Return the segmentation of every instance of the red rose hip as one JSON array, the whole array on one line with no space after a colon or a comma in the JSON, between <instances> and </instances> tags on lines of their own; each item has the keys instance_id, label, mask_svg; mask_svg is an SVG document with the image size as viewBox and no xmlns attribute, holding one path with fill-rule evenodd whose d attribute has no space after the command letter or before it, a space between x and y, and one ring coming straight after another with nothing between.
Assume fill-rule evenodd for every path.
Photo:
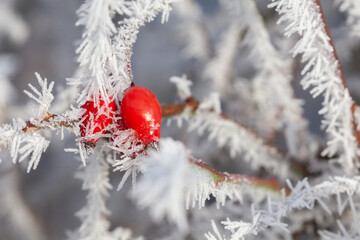
<instances>
[{"instance_id":1,"label":"red rose hip","mask_svg":"<svg viewBox=\"0 0 360 240\"><path fill-rule=\"evenodd\" d=\"M126 91L121 103L121 113L126 126L134 130L138 133L140 139L146 144L158 141L160 137L161 129L161 121L162 117L160 104L154 94L149 90L143 87L136 86L132 87Z\"/></svg>"},{"instance_id":2,"label":"red rose hip","mask_svg":"<svg viewBox=\"0 0 360 240\"><path fill-rule=\"evenodd\" d=\"M97 133L105 133L106 127L112 123L114 114L116 107L115 103L110 96L110 102L106 105L104 100L102 100L100 95L99 99L99 103L95 105L94 101L88 101L80 107L86 110L82 117L86 117L80 126L81 135L84 139L85 142L89 142L95 144L99 139L99 137L90 136Z\"/></svg>"}]
</instances>

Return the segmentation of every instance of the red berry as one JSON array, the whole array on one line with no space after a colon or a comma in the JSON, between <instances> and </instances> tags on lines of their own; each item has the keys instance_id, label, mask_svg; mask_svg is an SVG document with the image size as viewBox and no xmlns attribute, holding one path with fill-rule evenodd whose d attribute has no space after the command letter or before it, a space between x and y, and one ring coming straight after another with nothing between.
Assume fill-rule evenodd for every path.
<instances>
[{"instance_id":1,"label":"red berry","mask_svg":"<svg viewBox=\"0 0 360 240\"><path fill-rule=\"evenodd\" d=\"M128 128L132 128L138 134L140 139L146 144L158 141L160 137L161 127L161 121L162 117L160 104L154 94L149 90L145 88L136 86L137 87L132 87L126 91L121 104L121 113L124 121Z\"/></svg>"},{"instance_id":2,"label":"red berry","mask_svg":"<svg viewBox=\"0 0 360 240\"><path fill-rule=\"evenodd\" d=\"M86 111L81 118L85 118L80 127L81 135L85 140L86 142L90 142L94 144L99 140L99 137L90 136L97 133L103 134L106 130L105 128L112 123L112 121L116 107L115 103L110 96L110 101L106 106L104 100L102 100L100 95L99 99L99 103L95 105L94 101L88 101L80 107L87 110Z\"/></svg>"}]
</instances>

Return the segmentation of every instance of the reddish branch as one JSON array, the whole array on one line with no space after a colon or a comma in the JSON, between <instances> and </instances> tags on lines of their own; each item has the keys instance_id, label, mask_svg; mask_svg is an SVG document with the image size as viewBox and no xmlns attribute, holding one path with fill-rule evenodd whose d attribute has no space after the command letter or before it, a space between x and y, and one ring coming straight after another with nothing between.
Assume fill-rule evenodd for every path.
<instances>
[{"instance_id":1,"label":"reddish branch","mask_svg":"<svg viewBox=\"0 0 360 240\"><path fill-rule=\"evenodd\" d=\"M320 0L314 0L317 6L318 4L320 16L321 14L322 21L324 24L324 29L326 33L329 38L329 42L331 45L333 49L333 56L337 62L337 68L339 76L342 82L343 88L348 89L344 74L344 72L341 65L340 60L337 54L335 46L331 35L329 29ZM357 107L355 103L354 103L351 108L352 114L352 122L353 132L358 144L359 146L360 144L360 131L357 130L357 125L355 119L354 113Z\"/></svg>"},{"instance_id":2,"label":"reddish branch","mask_svg":"<svg viewBox=\"0 0 360 240\"><path fill-rule=\"evenodd\" d=\"M162 106L162 116L165 117L169 117L180 114L184 111L186 107L190 108L192 113L196 113L195 112L200 104L198 100L191 96L186 99L184 103L173 104ZM265 141L253 131L247 127L238 122L235 121L230 117L224 114L220 114L219 116L225 120L228 120L233 122L239 126L240 128L244 129L249 132L249 134L253 135L258 139L259 139L263 142ZM275 148L278 152L282 151L275 146L268 144L264 144L269 146L267 147Z\"/></svg>"},{"instance_id":3,"label":"reddish branch","mask_svg":"<svg viewBox=\"0 0 360 240\"><path fill-rule=\"evenodd\" d=\"M23 132L28 133L32 133L39 130L43 129L47 127L46 124L49 126L56 128L63 128L61 127L67 128L71 128L75 126L75 124L79 121L71 120L62 120L58 121L55 119L59 116L55 114L46 113L48 114L38 123L40 123L39 125L34 123L29 120L25 121L26 125L22 130Z\"/></svg>"},{"instance_id":4,"label":"reddish branch","mask_svg":"<svg viewBox=\"0 0 360 240\"><path fill-rule=\"evenodd\" d=\"M164 117L168 117L182 113L185 109L186 107L190 107L194 112L198 107L200 102L191 96L186 99L184 103L175 104L171 104L163 106L162 107L162 116Z\"/></svg>"},{"instance_id":5,"label":"reddish branch","mask_svg":"<svg viewBox=\"0 0 360 240\"><path fill-rule=\"evenodd\" d=\"M190 158L190 162L195 165L206 171L208 171L212 176L217 187L219 183L225 183L225 182L229 183L240 184L248 184L252 185L257 188L263 188L271 190L280 193L281 189L285 189L287 196L288 194L289 196L290 192L289 190L285 188L276 181L276 179L265 179L249 176L237 174L232 174L219 172L200 160L194 158Z\"/></svg>"},{"instance_id":6,"label":"reddish branch","mask_svg":"<svg viewBox=\"0 0 360 240\"><path fill-rule=\"evenodd\" d=\"M192 113L195 113L199 105L199 101L195 99L195 98L191 96L183 103L166 105L162 107L162 113L163 117L169 117L180 114L186 109L184 108L190 108ZM259 139L267 148L273 149L285 159L287 158L286 153L281 150L276 146L266 142L263 138L250 129L246 127L240 123L235 121L230 117L226 115L222 114L219 116L226 120L234 122L238 126L246 131L251 135L255 136L255 138ZM290 170L297 175L304 177L304 176L308 176L307 166L301 162L293 158L292 157L290 164Z\"/></svg>"}]
</instances>

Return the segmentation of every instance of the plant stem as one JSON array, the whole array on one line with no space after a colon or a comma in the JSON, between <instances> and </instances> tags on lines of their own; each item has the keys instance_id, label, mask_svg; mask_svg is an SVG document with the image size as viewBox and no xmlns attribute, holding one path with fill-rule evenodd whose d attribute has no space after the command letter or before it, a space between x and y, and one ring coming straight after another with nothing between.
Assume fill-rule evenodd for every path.
<instances>
[{"instance_id":1,"label":"plant stem","mask_svg":"<svg viewBox=\"0 0 360 240\"><path fill-rule=\"evenodd\" d=\"M254 186L255 187L263 188L280 193L281 190L285 188L286 194L290 194L290 191L276 181L276 179L265 179L249 176L237 174L222 173L212 168L208 165L200 160L199 160L192 157L188 160L193 164L205 171L209 172L212 176L214 180L216 185L220 183L229 182L227 183L242 184L250 184Z\"/></svg>"},{"instance_id":2,"label":"plant stem","mask_svg":"<svg viewBox=\"0 0 360 240\"><path fill-rule=\"evenodd\" d=\"M329 42L331 45L333 49L333 56L337 62L337 68L339 76L342 82L343 87L348 90L348 87L345 79L344 72L341 65L340 60L337 53L327 22L325 16L320 0L314 0L315 4L318 6L322 21L324 25L324 29L326 33L329 38ZM360 144L360 131L357 130L357 125L355 119L354 113L357 107L355 103L354 102L351 108L352 115L353 121L352 119L353 129L354 135L358 144L359 146Z\"/></svg>"}]
</instances>

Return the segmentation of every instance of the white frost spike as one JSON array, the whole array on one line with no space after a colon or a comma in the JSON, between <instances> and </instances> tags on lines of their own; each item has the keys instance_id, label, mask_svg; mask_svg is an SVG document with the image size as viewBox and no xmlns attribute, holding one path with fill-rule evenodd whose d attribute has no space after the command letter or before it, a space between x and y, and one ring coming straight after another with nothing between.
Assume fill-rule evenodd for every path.
<instances>
[{"instance_id":1,"label":"white frost spike","mask_svg":"<svg viewBox=\"0 0 360 240\"><path fill-rule=\"evenodd\" d=\"M22 130L26 125L24 121L20 119L14 119L12 125L5 125L0 128L0 143L6 147L10 150L10 154L14 163L21 162L31 155L30 160L28 164L27 171L28 172L32 169L36 169L40 160L42 154L47 148L50 142L44 138L40 135L36 133L28 134L22 131Z\"/></svg>"},{"instance_id":2,"label":"white frost spike","mask_svg":"<svg viewBox=\"0 0 360 240\"><path fill-rule=\"evenodd\" d=\"M185 153L183 144L168 138L160 140L160 151L151 151L147 154L150 156L142 158L142 163L145 169L146 169L144 174L140 179L132 194L133 198L135 198L139 206L143 208L149 208L151 215L155 220L159 221L166 217L172 222L174 222L182 231L186 231L188 227L185 210L184 193L183 191L186 181L190 166L187 154Z\"/></svg>"},{"instance_id":3,"label":"white frost spike","mask_svg":"<svg viewBox=\"0 0 360 240\"><path fill-rule=\"evenodd\" d=\"M39 108L39 118L43 118L43 117L47 116L48 111L54 98L52 91L54 84L53 80L48 87L47 79L42 80L41 76L37 73L35 73L35 75L41 88L40 92L33 86L30 83L29 86L34 93L34 94L29 92L29 91L24 90L24 91L28 96L34 100L40 105Z\"/></svg>"},{"instance_id":4,"label":"white frost spike","mask_svg":"<svg viewBox=\"0 0 360 240\"><path fill-rule=\"evenodd\" d=\"M200 103L199 108L198 106L199 111L205 111L203 110L213 111L218 114L222 113L221 112L220 94L215 92L212 93Z\"/></svg>"},{"instance_id":5,"label":"white frost spike","mask_svg":"<svg viewBox=\"0 0 360 240\"><path fill-rule=\"evenodd\" d=\"M137 136L134 130L129 129L124 131L118 131L113 134L115 137L111 143L105 144L105 147L109 148L115 151L115 157L120 154L120 159L114 159L113 167L115 171L125 172L119 185L117 190L120 190L130 175L132 176L132 183L134 187L136 185L136 181L137 173L142 171L142 167L139 161L145 146L141 140Z\"/></svg>"},{"instance_id":6,"label":"white frost spike","mask_svg":"<svg viewBox=\"0 0 360 240\"><path fill-rule=\"evenodd\" d=\"M191 87L193 83L188 79L187 79L186 75L182 75L181 77L175 76L174 76L170 78L170 82L174 83L176 85L178 92L179 97L183 100L185 100L190 97L191 97L191 92L190 87Z\"/></svg>"},{"instance_id":7,"label":"white frost spike","mask_svg":"<svg viewBox=\"0 0 360 240\"><path fill-rule=\"evenodd\" d=\"M331 213L328 207L322 199L327 198L331 195L342 193L348 193L350 206L353 213L356 213L351 197L360 193L360 177L347 178L345 177L336 177L334 178L314 186L311 186L306 179L299 181L294 187L288 180L288 188L290 189L291 193L281 201L271 201L269 204L270 206L268 210L255 210L252 223L246 223L242 221L233 221L227 220L222 222L226 229L232 232L231 240L240 239L250 235L255 235L269 227L276 227L288 232L287 225L280 220L284 217L287 216L290 211L298 209L313 209L315 205L315 202L318 202L325 212Z\"/></svg>"},{"instance_id":8,"label":"white frost spike","mask_svg":"<svg viewBox=\"0 0 360 240\"><path fill-rule=\"evenodd\" d=\"M111 39L116 32L117 34L117 29L112 20L116 13L121 14L131 14L129 7L129 3L124 0L88 0L81 6L77 12L79 19L76 25L84 25L85 29L82 35L83 39L76 52L79 54L78 61L81 66L85 66L89 71L89 75L82 76L82 80L86 80L86 85L78 100L80 103L85 97L96 95L100 93L104 100L108 101L108 95L106 89L110 89L112 78L109 77L109 73L115 74L117 75L119 71ZM69 81L75 84L82 81L76 78L77 79L69 79Z\"/></svg>"},{"instance_id":9,"label":"white frost spike","mask_svg":"<svg viewBox=\"0 0 360 240\"><path fill-rule=\"evenodd\" d=\"M226 238L220 234L220 232L215 223L212 219L211 221L211 225L214 232L214 234L213 234L210 232L206 233L205 236L207 240L226 240Z\"/></svg>"},{"instance_id":10,"label":"white frost spike","mask_svg":"<svg viewBox=\"0 0 360 240\"><path fill-rule=\"evenodd\" d=\"M76 176L82 180L83 180L82 189L88 191L87 198L87 204L76 214L81 221L81 225L77 231L69 234L68 239L70 240L74 239L93 240L108 240L116 239L109 237L111 236L109 231L110 225L107 217L110 213L106 206L106 201L109 196L109 191L112 187L109 181L109 168L103 157L102 153L96 152L89 161L88 165L81 168L83 168Z\"/></svg>"}]
</instances>

